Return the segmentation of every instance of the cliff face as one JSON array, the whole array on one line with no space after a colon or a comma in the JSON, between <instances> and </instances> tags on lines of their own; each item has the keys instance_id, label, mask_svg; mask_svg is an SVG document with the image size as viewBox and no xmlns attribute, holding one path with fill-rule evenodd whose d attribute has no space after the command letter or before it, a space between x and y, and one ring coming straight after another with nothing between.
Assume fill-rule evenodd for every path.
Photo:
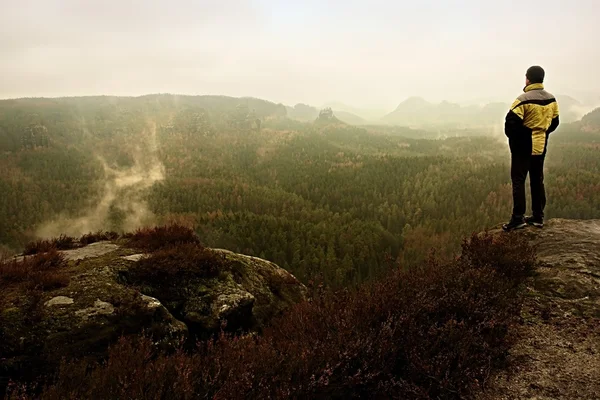
<instances>
[{"instance_id":1,"label":"cliff face","mask_svg":"<svg viewBox=\"0 0 600 400\"><path fill-rule=\"evenodd\" d=\"M481 399L600 399L600 220L580 221L555 219L549 221L542 231L534 228L514 233L523 236L536 246L540 264L534 277L529 280L522 316L522 323L516 331L516 342L510 353L508 369L491 378L489 386Z\"/></svg>"}]
</instances>

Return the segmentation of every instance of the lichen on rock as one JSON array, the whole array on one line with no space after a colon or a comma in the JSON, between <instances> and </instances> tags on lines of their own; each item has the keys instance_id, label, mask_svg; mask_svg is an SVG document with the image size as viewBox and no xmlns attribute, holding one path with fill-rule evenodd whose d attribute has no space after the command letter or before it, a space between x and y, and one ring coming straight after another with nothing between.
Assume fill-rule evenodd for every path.
<instances>
[{"instance_id":1,"label":"lichen on rock","mask_svg":"<svg viewBox=\"0 0 600 400\"><path fill-rule=\"evenodd\" d=\"M69 305L74 303L74 301L72 298L64 296L57 296L45 302L44 305L47 307L49 307L61 305Z\"/></svg>"},{"instance_id":2,"label":"lichen on rock","mask_svg":"<svg viewBox=\"0 0 600 400\"><path fill-rule=\"evenodd\" d=\"M74 314L84 319L88 319L97 315L110 315L114 313L115 309L113 305L107 302L102 301L98 299L94 303L92 307L90 307L76 311Z\"/></svg>"}]
</instances>

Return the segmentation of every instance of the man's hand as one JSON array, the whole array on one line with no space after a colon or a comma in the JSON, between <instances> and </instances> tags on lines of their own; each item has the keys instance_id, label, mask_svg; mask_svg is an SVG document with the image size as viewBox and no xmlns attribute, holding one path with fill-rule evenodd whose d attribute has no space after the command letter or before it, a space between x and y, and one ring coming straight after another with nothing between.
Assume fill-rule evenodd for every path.
<instances>
[{"instance_id":1,"label":"man's hand","mask_svg":"<svg viewBox=\"0 0 600 400\"><path fill-rule=\"evenodd\" d=\"M556 130L559 125L559 116L557 116L553 118L551 123L547 131L548 136L551 133Z\"/></svg>"},{"instance_id":2,"label":"man's hand","mask_svg":"<svg viewBox=\"0 0 600 400\"><path fill-rule=\"evenodd\" d=\"M505 135L509 138L513 138L518 136L523 128L523 120L515 113L511 109L508 113L505 119Z\"/></svg>"}]
</instances>

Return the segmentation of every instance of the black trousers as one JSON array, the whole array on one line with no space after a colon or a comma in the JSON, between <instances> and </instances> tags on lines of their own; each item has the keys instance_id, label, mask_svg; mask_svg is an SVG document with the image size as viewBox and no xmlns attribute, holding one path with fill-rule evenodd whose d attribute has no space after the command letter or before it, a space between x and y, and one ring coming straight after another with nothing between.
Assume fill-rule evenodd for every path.
<instances>
[{"instance_id":1,"label":"black trousers","mask_svg":"<svg viewBox=\"0 0 600 400\"><path fill-rule=\"evenodd\" d=\"M545 158L545 154L540 156L512 154L511 159L511 175L513 191L513 219L519 219L523 218L526 212L526 200L525 183L528 173L530 178L531 197L533 217L543 219L544 215L544 210L546 203L546 199L544 183L544 175L543 171Z\"/></svg>"}]
</instances>

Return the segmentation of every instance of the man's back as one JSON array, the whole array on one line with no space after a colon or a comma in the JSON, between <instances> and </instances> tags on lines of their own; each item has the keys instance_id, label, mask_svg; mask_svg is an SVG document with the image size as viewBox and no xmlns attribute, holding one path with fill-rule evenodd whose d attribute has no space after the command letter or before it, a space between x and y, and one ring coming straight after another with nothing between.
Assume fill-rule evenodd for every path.
<instances>
[{"instance_id":1,"label":"man's back","mask_svg":"<svg viewBox=\"0 0 600 400\"><path fill-rule=\"evenodd\" d=\"M511 149L513 152L526 153L533 155L541 155L545 153L548 134L556 128L552 126L553 120L558 117L558 105L556 99L552 94L545 90L542 83L535 83L527 86L524 93L518 97L511 107L507 123L511 118L514 126L511 132L507 132L511 141Z\"/></svg>"}]
</instances>

